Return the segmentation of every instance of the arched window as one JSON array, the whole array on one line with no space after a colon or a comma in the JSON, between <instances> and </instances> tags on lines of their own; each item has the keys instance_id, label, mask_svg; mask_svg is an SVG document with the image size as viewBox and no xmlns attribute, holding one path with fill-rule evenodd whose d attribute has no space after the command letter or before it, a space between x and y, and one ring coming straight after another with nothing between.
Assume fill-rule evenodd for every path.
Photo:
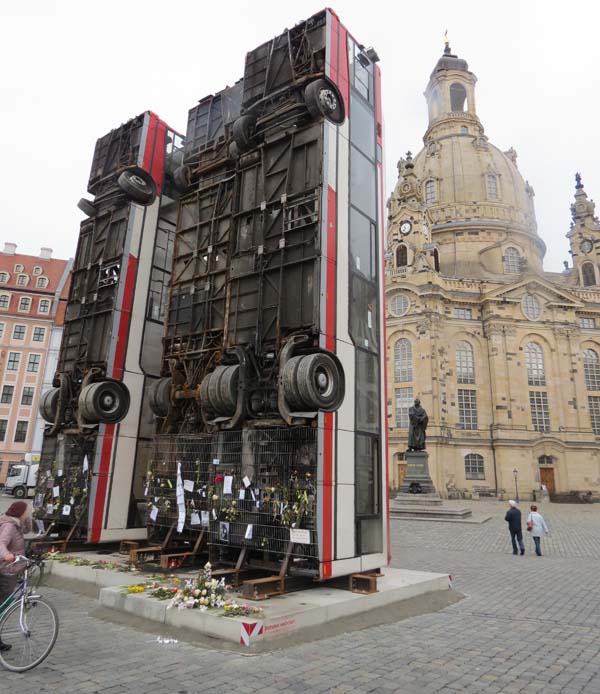
<instances>
[{"instance_id":1,"label":"arched window","mask_svg":"<svg viewBox=\"0 0 600 694\"><path fill-rule=\"evenodd\" d=\"M396 254L396 267L404 267L408 265L407 247L402 244L397 247Z\"/></svg>"},{"instance_id":2,"label":"arched window","mask_svg":"<svg viewBox=\"0 0 600 694\"><path fill-rule=\"evenodd\" d=\"M460 384L475 384L474 356L473 349L470 343L462 341L458 343L456 350L456 362L457 382Z\"/></svg>"},{"instance_id":3,"label":"arched window","mask_svg":"<svg viewBox=\"0 0 600 694\"><path fill-rule=\"evenodd\" d=\"M543 466L554 465L554 458L551 456L545 455L539 456L538 463L539 466Z\"/></svg>"},{"instance_id":4,"label":"arched window","mask_svg":"<svg viewBox=\"0 0 600 694\"><path fill-rule=\"evenodd\" d=\"M498 177L494 174L486 174L486 184L487 198L490 200L498 200Z\"/></svg>"},{"instance_id":5,"label":"arched window","mask_svg":"<svg viewBox=\"0 0 600 694\"><path fill-rule=\"evenodd\" d=\"M436 202L436 184L434 180L428 180L425 184L425 200L426 204L432 204Z\"/></svg>"},{"instance_id":6,"label":"arched window","mask_svg":"<svg viewBox=\"0 0 600 694\"><path fill-rule=\"evenodd\" d=\"M465 465L465 478L473 480L481 480L485 479L484 458L479 454L475 454L471 453L466 455L464 459Z\"/></svg>"},{"instance_id":7,"label":"arched window","mask_svg":"<svg viewBox=\"0 0 600 694\"><path fill-rule=\"evenodd\" d=\"M465 111L465 104L467 95L465 87L459 83L453 83L450 87L450 93L451 111Z\"/></svg>"},{"instance_id":8,"label":"arched window","mask_svg":"<svg viewBox=\"0 0 600 694\"><path fill-rule=\"evenodd\" d=\"M585 382L587 390L600 390L600 360L597 352L592 349L587 349L583 351L584 374Z\"/></svg>"},{"instance_id":9,"label":"arched window","mask_svg":"<svg viewBox=\"0 0 600 694\"><path fill-rule=\"evenodd\" d=\"M526 346L525 350L528 385L533 386L545 386L546 384L543 350L536 342L529 342Z\"/></svg>"},{"instance_id":10,"label":"arched window","mask_svg":"<svg viewBox=\"0 0 600 694\"><path fill-rule=\"evenodd\" d=\"M438 272L440 271L439 252L437 248L433 250L432 255L434 267L435 271Z\"/></svg>"},{"instance_id":11,"label":"arched window","mask_svg":"<svg viewBox=\"0 0 600 694\"><path fill-rule=\"evenodd\" d=\"M412 347L410 341L405 338L400 338L395 344L394 350L395 382L409 382L413 380L412 359Z\"/></svg>"},{"instance_id":12,"label":"arched window","mask_svg":"<svg viewBox=\"0 0 600 694\"><path fill-rule=\"evenodd\" d=\"M595 273L593 264L590 262L583 263L581 268L582 276L583 286L592 286L596 284Z\"/></svg>"},{"instance_id":13,"label":"arched window","mask_svg":"<svg viewBox=\"0 0 600 694\"><path fill-rule=\"evenodd\" d=\"M505 251L504 258L504 273L519 273L520 269L520 256L519 252L516 248L512 247L508 247Z\"/></svg>"}]
</instances>

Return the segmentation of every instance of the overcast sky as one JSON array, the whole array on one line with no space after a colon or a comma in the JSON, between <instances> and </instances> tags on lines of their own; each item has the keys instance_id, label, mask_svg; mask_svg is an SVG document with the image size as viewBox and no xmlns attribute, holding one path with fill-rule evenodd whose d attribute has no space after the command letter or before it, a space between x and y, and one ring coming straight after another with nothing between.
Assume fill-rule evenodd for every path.
<instances>
[{"instance_id":1,"label":"overcast sky","mask_svg":"<svg viewBox=\"0 0 600 694\"><path fill-rule=\"evenodd\" d=\"M58 258L74 255L81 214L75 204L84 193L96 139L121 123L150 108L177 130L185 132L187 112L199 99L242 77L245 52L324 7L322 1L232 0L217 2L166 0L84 2L80 1L25 0L0 3L0 124L3 136L1 178L3 205L0 242L14 241L23 253L38 253L40 246L51 246ZM533 184L539 232L547 245L546 270L561 270L565 258L575 171L581 171L588 196L600 198L599 140L600 5L590 0L571 3L532 0L499 2L430 0L426 2L339 0L333 7L357 41L376 48L381 59L386 140L387 195L395 183L396 161L406 150L419 151L428 121L423 93L431 71L442 52L444 31L448 29L452 50L467 61L478 78L476 97L478 114L492 143L503 149L516 148L520 173Z\"/></svg>"}]
</instances>

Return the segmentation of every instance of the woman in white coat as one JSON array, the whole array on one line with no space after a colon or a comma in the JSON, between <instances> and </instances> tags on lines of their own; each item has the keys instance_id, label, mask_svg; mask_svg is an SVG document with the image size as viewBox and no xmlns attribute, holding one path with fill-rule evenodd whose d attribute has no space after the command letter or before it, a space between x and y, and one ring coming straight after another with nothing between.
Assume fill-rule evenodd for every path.
<instances>
[{"instance_id":1,"label":"woman in white coat","mask_svg":"<svg viewBox=\"0 0 600 694\"><path fill-rule=\"evenodd\" d=\"M535 546L535 552L537 556L541 556L541 537L549 533L549 531L543 516L537 512L537 505L531 505L530 508L531 511L528 516L527 521L527 530L531 532Z\"/></svg>"}]
</instances>

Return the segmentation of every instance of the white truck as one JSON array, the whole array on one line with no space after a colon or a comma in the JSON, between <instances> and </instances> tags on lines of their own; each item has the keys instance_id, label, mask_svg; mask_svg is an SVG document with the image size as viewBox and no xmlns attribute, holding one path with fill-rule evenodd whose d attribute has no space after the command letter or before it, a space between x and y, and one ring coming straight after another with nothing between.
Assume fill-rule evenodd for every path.
<instances>
[{"instance_id":1,"label":"white truck","mask_svg":"<svg viewBox=\"0 0 600 694\"><path fill-rule=\"evenodd\" d=\"M24 462L11 465L9 469L4 489L4 494L11 495L17 498L33 497L36 486L39 466L39 462Z\"/></svg>"}]
</instances>

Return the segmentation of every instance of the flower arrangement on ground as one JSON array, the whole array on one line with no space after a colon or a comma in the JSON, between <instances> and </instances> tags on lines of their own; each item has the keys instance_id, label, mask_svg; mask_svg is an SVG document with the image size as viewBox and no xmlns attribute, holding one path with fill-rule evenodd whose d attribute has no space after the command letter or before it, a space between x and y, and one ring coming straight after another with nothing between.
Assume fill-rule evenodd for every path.
<instances>
[{"instance_id":1,"label":"flower arrangement on ground","mask_svg":"<svg viewBox=\"0 0 600 694\"><path fill-rule=\"evenodd\" d=\"M212 577L212 568L210 563L207 563L200 577L195 580L186 580L184 584L173 596L168 608L175 607L179 609L199 609L204 612L210 608L220 608L224 606L225 602L225 598L228 588L225 584L224 578L218 580Z\"/></svg>"},{"instance_id":2,"label":"flower arrangement on ground","mask_svg":"<svg viewBox=\"0 0 600 694\"><path fill-rule=\"evenodd\" d=\"M234 601L224 603L223 608L224 612L222 616L226 617L245 616L255 615L262 616L263 612L262 608L251 606L247 604L239 604Z\"/></svg>"}]
</instances>

